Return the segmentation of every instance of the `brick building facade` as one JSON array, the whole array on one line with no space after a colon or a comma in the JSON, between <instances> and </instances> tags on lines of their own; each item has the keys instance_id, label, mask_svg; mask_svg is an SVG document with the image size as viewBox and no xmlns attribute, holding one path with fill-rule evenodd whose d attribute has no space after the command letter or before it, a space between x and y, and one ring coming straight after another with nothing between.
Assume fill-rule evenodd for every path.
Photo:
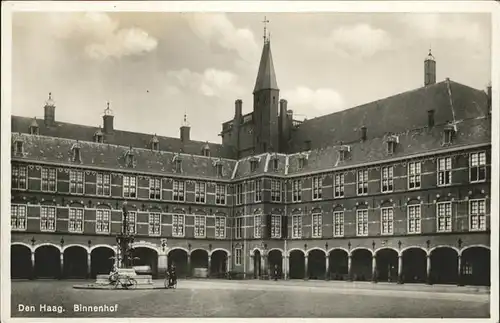
<instances>
[{"instance_id":1,"label":"brick building facade","mask_svg":"<svg viewBox=\"0 0 500 323\"><path fill-rule=\"evenodd\" d=\"M472 284L489 284L490 250L491 94L448 80L436 83L436 62L430 54L425 61L425 81L423 87L340 112L301 122L295 120L286 100L280 99L269 41L265 41L254 93L254 112L242 115L242 100L236 100L234 118L222 125L222 145L191 140L187 124L180 128L180 139L114 130L114 117L109 105L105 111L101 128L57 122L55 104L50 96L45 105L43 119L12 116L12 218L11 274L17 278L56 277L87 277L110 271L116 250L115 236L121 229L123 201L127 201L130 214L129 230L136 234L134 246L137 265L150 265L154 276L161 276L169 263L175 263L181 276L191 276L195 268L207 268L211 276L221 276L228 271L249 278L265 278L276 269L283 278L330 279Z\"/></svg>"}]
</instances>

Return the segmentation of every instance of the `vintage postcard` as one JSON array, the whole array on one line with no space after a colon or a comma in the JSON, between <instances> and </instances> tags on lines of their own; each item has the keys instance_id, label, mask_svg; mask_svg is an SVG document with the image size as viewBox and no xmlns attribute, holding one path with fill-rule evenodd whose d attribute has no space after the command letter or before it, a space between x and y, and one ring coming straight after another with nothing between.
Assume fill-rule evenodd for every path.
<instances>
[{"instance_id":1,"label":"vintage postcard","mask_svg":"<svg viewBox=\"0 0 500 323\"><path fill-rule=\"evenodd\" d=\"M498 204L499 6L492 2L163 2L5 2L2 6L2 248L2 322L51 322L58 319L145 319L288 320L397 319L481 319L487 322L498 322Z\"/></svg>"}]
</instances>

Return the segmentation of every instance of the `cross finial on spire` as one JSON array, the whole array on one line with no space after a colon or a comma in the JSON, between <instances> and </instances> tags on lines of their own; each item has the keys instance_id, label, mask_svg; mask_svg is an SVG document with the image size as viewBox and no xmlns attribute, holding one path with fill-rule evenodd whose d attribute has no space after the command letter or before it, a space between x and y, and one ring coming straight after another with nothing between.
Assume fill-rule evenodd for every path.
<instances>
[{"instance_id":1,"label":"cross finial on spire","mask_svg":"<svg viewBox=\"0 0 500 323\"><path fill-rule=\"evenodd\" d=\"M264 25L264 33L263 40L264 38L264 43L266 43L267 39L267 23L269 23L269 21L266 16L265 16L263 21L262 21Z\"/></svg>"},{"instance_id":2,"label":"cross finial on spire","mask_svg":"<svg viewBox=\"0 0 500 323\"><path fill-rule=\"evenodd\" d=\"M51 95L52 95L50 91L49 94L49 100L53 99L51 97Z\"/></svg>"}]
</instances>

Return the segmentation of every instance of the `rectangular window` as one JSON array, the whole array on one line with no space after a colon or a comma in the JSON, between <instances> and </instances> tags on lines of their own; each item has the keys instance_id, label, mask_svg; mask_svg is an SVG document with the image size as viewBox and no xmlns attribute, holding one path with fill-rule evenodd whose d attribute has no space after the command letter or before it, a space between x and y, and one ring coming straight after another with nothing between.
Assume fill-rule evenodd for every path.
<instances>
[{"instance_id":1,"label":"rectangular window","mask_svg":"<svg viewBox=\"0 0 500 323\"><path fill-rule=\"evenodd\" d=\"M411 189L419 189L421 186L421 162L411 162L409 163L408 164L408 188Z\"/></svg>"},{"instance_id":2,"label":"rectangular window","mask_svg":"<svg viewBox=\"0 0 500 323\"><path fill-rule=\"evenodd\" d=\"M292 237L295 238L302 238L302 216L300 215L293 215L292 218L292 222L293 230Z\"/></svg>"},{"instance_id":3,"label":"rectangular window","mask_svg":"<svg viewBox=\"0 0 500 323\"><path fill-rule=\"evenodd\" d=\"M159 213L149 213L149 235L152 236L160 236L161 234L161 214Z\"/></svg>"},{"instance_id":4,"label":"rectangular window","mask_svg":"<svg viewBox=\"0 0 500 323\"><path fill-rule=\"evenodd\" d=\"M334 223L334 237L343 237L344 233L344 212L342 211L336 211L338 212L334 212Z\"/></svg>"},{"instance_id":5,"label":"rectangular window","mask_svg":"<svg viewBox=\"0 0 500 323\"><path fill-rule=\"evenodd\" d=\"M299 180L293 180L292 183L292 202L299 202L301 201L302 189L302 182L299 178Z\"/></svg>"},{"instance_id":6,"label":"rectangular window","mask_svg":"<svg viewBox=\"0 0 500 323\"><path fill-rule=\"evenodd\" d=\"M204 182L195 182L195 202L198 203L205 203L206 199L206 183Z\"/></svg>"},{"instance_id":7,"label":"rectangular window","mask_svg":"<svg viewBox=\"0 0 500 323\"><path fill-rule=\"evenodd\" d=\"M255 190L254 195L255 193L255 197L254 201L257 202L261 202L262 200L262 190L261 183L262 183L260 179L258 179L254 181L255 186Z\"/></svg>"},{"instance_id":8,"label":"rectangular window","mask_svg":"<svg viewBox=\"0 0 500 323\"><path fill-rule=\"evenodd\" d=\"M437 228L438 232L450 232L452 229L452 222L451 224L452 216L452 206L451 202L445 202L441 203L437 203Z\"/></svg>"},{"instance_id":9,"label":"rectangular window","mask_svg":"<svg viewBox=\"0 0 500 323\"><path fill-rule=\"evenodd\" d=\"M471 231L475 231L486 230L486 202L483 198L482 200L471 200L470 203L470 229Z\"/></svg>"},{"instance_id":10,"label":"rectangular window","mask_svg":"<svg viewBox=\"0 0 500 323\"><path fill-rule=\"evenodd\" d=\"M69 177L70 181L69 185L70 191L70 193L75 194L83 194L84 192L84 171L70 170Z\"/></svg>"},{"instance_id":11,"label":"rectangular window","mask_svg":"<svg viewBox=\"0 0 500 323\"><path fill-rule=\"evenodd\" d=\"M368 210L357 210L356 219L357 224L357 228L356 235L359 236L367 236L368 234Z\"/></svg>"},{"instance_id":12,"label":"rectangular window","mask_svg":"<svg viewBox=\"0 0 500 323\"><path fill-rule=\"evenodd\" d=\"M312 237L314 238L318 238L322 237L322 214L313 214L312 217Z\"/></svg>"},{"instance_id":13,"label":"rectangular window","mask_svg":"<svg viewBox=\"0 0 500 323\"><path fill-rule=\"evenodd\" d=\"M388 235L393 234L394 221L393 208L382 208L381 211L381 233L384 235Z\"/></svg>"},{"instance_id":14,"label":"rectangular window","mask_svg":"<svg viewBox=\"0 0 500 323\"><path fill-rule=\"evenodd\" d=\"M321 176L317 176L312 178L312 199L315 200L320 200L322 197L322 180Z\"/></svg>"},{"instance_id":15,"label":"rectangular window","mask_svg":"<svg viewBox=\"0 0 500 323\"><path fill-rule=\"evenodd\" d=\"M278 180L271 180L271 201L274 202L279 202L281 201L282 189L282 182Z\"/></svg>"},{"instance_id":16,"label":"rectangular window","mask_svg":"<svg viewBox=\"0 0 500 323\"><path fill-rule=\"evenodd\" d=\"M161 198L161 189L162 191L161 179L159 178L150 178L149 181L149 198L155 200L160 200Z\"/></svg>"},{"instance_id":17,"label":"rectangular window","mask_svg":"<svg viewBox=\"0 0 500 323\"><path fill-rule=\"evenodd\" d=\"M262 217L259 213L259 215L254 215L254 238L261 238L262 234Z\"/></svg>"},{"instance_id":18,"label":"rectangular window","mask_svg":"<svg viewBox=\"0 0 500 323\"><path fill-rule=\"evenodd\" d=\"M439 186L443 186L450 185L452 181L452 174L451 170L452 168L452 164L451 157L447 157L445 158L439 158L438 161L438 184Z\"/></svg>"},{"instance_id":19,"label":"rectangular window","mask_svg":"<svg viewBox=\"0 0 500 323\"><path fill-rule=\"evenodd\" d=\"M111 211L109 210L101 209L97 209L96 212L96 233L109 233L110 231L110 225Z\"/></svg>"},{"instance_id":20,"label":"rectangular window","mask_svg":"<svg viewBox=\"0 0 500 323\"><path fill-rule=\"evenodd\" d=\"M225 238L226 228L226 218L224 217L216 217L215 220L215 237L218 238Z\"/></svg>"},{"instance_id":21,"label":"rectangular window","mask_svg":"<svg viewBox=\"0 0 500 323\"><path fill-rule=\"evenodd\" d=\"M340 198L344 197L344 174L335 174L334 179L334 197L336 198Z\"/></svg>"},{"instance_id":22,"label":"rectangular window","mask_svg":"<svg viewBox=\"0 0 500 323\"><path fill-rule=\"evenodd\" d=\"M12 184L12 189L26 189L27 187L27 170L26 166L23 166L13 165L12 168L11 180Z\"/></svg>"},{"instance_id":23,"label":"rectangular window","mask_svg":"<svg viewBox=\"0 0 500 323\"><path fill-rule=\"evenodd\" d=\"M131 234L136 234L136 225L137 213L134 211L130 211L128 214L127 218L128 226L128 232Z\"/></svg>"},{"instance_id":24,"label":"rectangular window","mask_svg":"<svg viewBox=\"0 0 500 323\"><path fill-rule=\"evenodd\" d=\"M421 231L421 206L419 205L409 205L407 210L408 214L408 233L413 233L413 234L422 232Z\"/></svg>"},{"instance_id":25,"label":"rectangular window","mask_svg":"<svg viewBox=\"0 0 500 323\"><path fill-rule=\"evenodd\" d=\"M216 204L219 205L225 205L226 203L226 185L222 184L217 184L216 187Z\"/></svg>"},{"instance_id":26,"label":"rectangular window","mask_svg":"<svg viewBox=\"0 0 500 323\"><path fill-rule=\"evenodd\" d=\"M368 192L368 170L361 170L357 172L357 191L358 195L366 195Z\"/></svg>"},{"instance_id":27,"label":"rectangular window","mask_svg":"<svg viewBox=\"0 0 500 323\"><path fill-rule=\"evenodd\" d=\"M393 173L393 166L389 166L387 167L382 167L382 185L381 189L383 193L390 192L394 191L393 190L393 180L394 182Z\"/></svg>"},{"instance_id":28,"label":"rectangular window","mask_svg":"<svg viewBox=\"0 0 500 323\"><path fill-rule=\"evenodd\" d=\"M56 170L52 168L42 168L41 171L41 191L48 192L55 192L56 190Z\"/></svg>"},{"instance_id":29,"label":"rectangular window","mask_svg":"<svg viewBox=\"0 0 500 323\"><path fill-rule=\"evenodd\" d=\"M272 215L271 218L271 238L281 238L281 230L282 226L281 221L281 215Z\"/></svg>"},{"instance_id":30,"label":"rectangular window","mask_svg":"<svg viewBox=\"0 0 500 323\"><path fill-rule=\"evenodd\" d=\"M241 239L243 235L243 217L238 217L236 218L235 219L235 238L237 239Z\"/></svg>"},{"instance_id":31,"label":"rectangular window","mask_svg":"<svg viewBox=\"0 0 500 323\"><path fill-rule=\"evenodd\" d=\"M471 153L470 156L470 182L478 182L485 181L486 179L486 153L484 152L478 152L476 153Z\"/></svg>"},{"instance_id":32,"label":"rectangular window","mask_svg":"<svg viewBox=\"0 0 500 323\"><path fill-rule=\"evenodd\" d=\"M206 235L206 217L204 216L195 216L194 223L194 235L199 238L201 237L205 237Z\"/></svg>"},{"instance_id":33,"label":"rectangular window","mask_svg":"<svg viewBox=\"0 0 500 323\"><path fill-rule=\"evenodd\" d=\"M242 248L236 248L235 251L235 264L237 265L241 265L242 263Z\"/></svg>"},{"instance_id":34,"label":"rectangular window","mask_svg":"<svg viewBox=\"0 0 500 323\"><path fill-rule=\"evenodd\" d=\"M235 189L236 205L240 205L243 204L243 184L236 184Z\"/></svg>"},{"instance_id":35,"label":"rectangular window","mask_svg":"<svg viewBox=\"0 0 500 323\"><path fill-rule=\"evenodd\" d=\"M135 176L131 176L125 175L123 177L123 196L127 198L135 198L136 196L136 184L137 184Z\"/></svg>"},{"instance_id":36,"label":"rectangular window","mask_svg":"<svg viewBox=\"0 0 500 323\"><path fill-rule=\"evenodd\" d=\"M26 230L27 216L27 210L25 205L11 205L11 229L14 230Z\"/></svg>"},{"instance_id":37,"label":"rectangular window","mask_svg":"<svg viewBox=\"0 0 500 323\"><path fill-rule=\"evenodd\" d=\"M40 230L43 231L48 231L50 232L55 231L56 225L56 208L51 206L42 206L40 210Z\"/></svg>"},{"instance_id":38,"label":"rectangular window","mask_svg":"<svg viewBox=\"0 0 500 323\"><path fill-rule=\"evenodd\" d=\"M68 231L70 232L81 233L83 232L84 214L84 210L81 208L70 208L69 211L69 216Z\"/></svg>"},{"instance_id":39,"label":"rectangular window","mask_svg":"<svg viewBox=\"0 0 500 323\"><path fill-rule=\"evenodd\" d=\"M182 181L174 180L173 183L173 200L176 201L184 201L185 191L185 183Z\"/></svg>"},{"instance_id":40,"label":"rectangular window","mask_svg":"<svg viewBox=\"0 0 500 323\"><path fill-rule=\"evenodd\" d=\"M97 195L102 196L110 196L111 194L111 184L110 186L111 180L111 175L109 174L101 173L97 173L96 178L96 189Z\"/></svg>"},{"instance_id":41,"label":"rectangular window","mask_svg":"<svg viewBox=\"0 0 500 323\"><path fill-rule=\"evenodd\" d=\"M184 235L184 215L180 214L176 215L173 215L172 230L172 235L175 237L183 237Z\"/></svg>"}]
</instances>

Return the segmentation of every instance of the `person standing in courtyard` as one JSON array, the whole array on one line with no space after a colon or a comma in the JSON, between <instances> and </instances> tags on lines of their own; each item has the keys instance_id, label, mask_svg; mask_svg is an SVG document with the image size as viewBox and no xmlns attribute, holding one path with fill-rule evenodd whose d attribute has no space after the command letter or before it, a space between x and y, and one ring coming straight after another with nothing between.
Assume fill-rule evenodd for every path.
<instances>
[{"instance_id":1,"label":"person standing in courtyard","mask_svg":"<svg viewBox=\"0 0 500 323\"><path fill-rule=\"evenodd\" d=\"M274 277L274 280L277 281L279 277L279 275L278 266L276 265L275 264L273 273Z\"/></svg>"}]
</instances>

